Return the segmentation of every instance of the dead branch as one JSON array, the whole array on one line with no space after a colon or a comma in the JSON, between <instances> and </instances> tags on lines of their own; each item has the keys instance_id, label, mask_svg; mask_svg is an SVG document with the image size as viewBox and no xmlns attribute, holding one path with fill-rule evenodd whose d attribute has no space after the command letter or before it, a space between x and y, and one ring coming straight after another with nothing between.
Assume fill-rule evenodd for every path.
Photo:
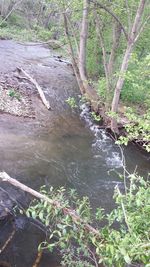
<instances>
[{"instance_id":1,"label":"dead branch","mask_svg":"<svg viewBox=\"0 0 150 267\"><path fill-rule=\"evenodd\" d=\"M43 103L47 108L48 110L51 109L49 102L46 100L44 93L42 89L35 79L32 78L25 70L21 68L17 68L19 72L22 72L32 84L34 84L38 91L41 99Z\"/></svg>"},{"instance_id":2,"label":"dead branch","mask_svg":"<svg viewBox=\"0 0 150 267\"><path fill-rule=\"evenodd\" d=\"M39 267L43 254L43 252L44 251L40 250L37 255L37 257L35 261L35 262L32 267Z\"/></svg>"},{"instance_id":3,"label":"dead branch","mask_svg":"<svg viewBox=\"0 0 150 267\"><path fill-rule=\"evenodd\" d=\"M21 45L26 46L39 46L48 45L52 47L53 49L62 48L68 44L66 43L62 43L57 40L54 40L52 39L44 42L32 43L27 43L17 42Z\"/></svg>"},{"instance_id":4,"label":"dead branch","mask_svg":"<svg viewBox=\"0 0 150 267\"><path fill-rule=\"evenodd\" d=\"M6 241L5 243L0 250L0 254L4 251L9 244L13 238L16 232L16 230L14 229L7 240Z\"/></svg>"},{"instance_id":5,"label":"dead branch","mask_svg":"<svg viewBox=\"0 0 150 267\"><path fill-rule=\"evenodd\" d=\"M56 209L60 209L63 211L64 215L68 215L72 218L73 222L78 224L79 222L83 225L84 225L85 230L89 231L99 238L100 238L100 234L98 230L93 227L89 224L85 222L84 221L76 212L75 210L68 208L64 207L60 202L53 200L46 196L40 193L25 185L15 179L11 177L5 172L0 172L0 178L3 182L7 182L16 187L28 193L38 199L45 201L51 205L53 205Z\"/></svg>"},{"instance_id":6,"label":"dead branch","mask_svg":"<svg viewBox=\"0 0 150 267\"><path fill-rule=\"evenodd\" d=\"M113 12L113 11L108 8L102 4L96 1L92 0L89 1L92 3L93 3L99 8L104 10L112 16L120 25L127 41L128 41L128 33L127 33L125 28L120 20Z\"/></svg>"},{"instance_id":7,"label":"dead branch","mask_svg":"<svg viewBox=\"0 0 150 267\"><path fill-rule=\"evenodd\" d=\"M5 22L12 13L16 8L23 0L19 0L19 1L15 3L10 11L2 21L1 20L0 26Z\"/></svg>"}]
</instances>

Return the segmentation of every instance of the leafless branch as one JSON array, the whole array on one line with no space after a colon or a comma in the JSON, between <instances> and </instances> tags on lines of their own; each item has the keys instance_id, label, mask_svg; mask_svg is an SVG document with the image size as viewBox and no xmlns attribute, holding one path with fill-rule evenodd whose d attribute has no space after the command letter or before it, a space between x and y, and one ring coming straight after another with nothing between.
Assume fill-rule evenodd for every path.
<instances>
[{"instance_id":1,"label":"leafless branch","mask_svg":"<svg viewBox=\"0 0 150 267\"><path fill-rule=\"evenodd\" d=\"M97 2L93 0L89 0L90 2L96 4L94 5L102 9L103 9L113 17L120 25L122 29L122 31L123 31L125 36L128 42L128 34L125 29L122 23L118 17L112 12L114 11L112 11L108 8L100 3Z\"/></svg>"},{"instance_id":2,"label":"leafless branch","mask_svg":"<svg viewBox=\"0 0 150 267\"><path fill-rule=\"evenodd\" d=\"M137 41L141 33L144 31L145 27L149 21L150 19L150 15L149 15L141 26L138 32L136 37L135 38L135 43Z\"/></svg>"},{"instance_id":3,"label":"leafless branch","mask_svg":"<svg viewBox=\"0 0 150 267\"><path fill-rule=\"evenodd\" d=\"M5 22L11 14L16 8L23 0L19 0L19 1L15 3L10 11L2 21L1 20L0 27L3 23L4 22Z\"/></svg>"}]
</instances>

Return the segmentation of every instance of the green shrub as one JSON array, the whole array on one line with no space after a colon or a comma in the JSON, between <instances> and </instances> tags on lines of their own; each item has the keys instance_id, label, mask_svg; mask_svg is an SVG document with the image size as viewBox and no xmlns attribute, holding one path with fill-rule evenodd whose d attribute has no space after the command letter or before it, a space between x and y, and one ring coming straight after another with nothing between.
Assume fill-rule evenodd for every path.
<instances>
[{"instance_id":1,"label":"green shrub","mask_svg":"<svg viewBox=\"0 0 150 267\"><path fill-rule=\"evenodd\" d=\"M47 249L51 251L55 248L60 250L62 257L62 266L79 267L91 267L98 266L102 263L106 266L123 267L127 264L143 264L148 267L150 256L150 197L150 187L148 182L144 181L144 179L135 175L130 175L128 178L130 182L128 188L126 186L124 194L121 192L118 186L116 186L114 196L116 207L110 214L105 215L103 209L98 209L94 216L87 197L79 199L75 191L71 189L68 194L63 187L56 191L52 187L48 192L42 187L42 193L49 197L50 202L42 200L40 201L36 201L28 208L27 215L40 220L47 226L47 239L40 245L39 249ZM95 233L87 227L87 224L91 224L92 222L96 225L105 220L107 222L105 226L98 229ZM72 216L67 212L70 208ZM76 218L80 215L80 220ZM57 204L61 202L61 206ZM116 227L116 222L118 226Z\"/></svg>"},{"instance_id":2,"label":"green shrub","mask_svg":"<svg viewBox=\"0 0 150 267\"><path fill-rule=\"evenodd\" d=\"M76 101L77 100L73 97L69 97L66 101L67 104L73 109L78 107Z\"/></svg>"},{"instance_id":3,"label":"green shrub","mask_svg":"<svg viewBox=\"0 0 150 267\"><path fill-rule=\"evenodd\" d=\"M26 22L25 17L24 19L21 15L14 13L13 12L9 18L8 19L8 23L7 21L8 25L12 26L10 25L15 26L22 28L26 28Z\"/></svg>"},{"instance_id":4,"label":"green shrub","mask_svg":"<svg viewBox=\"0 0 150 267\"><path fill-rule=\"evenodd\" d=\"M106 78L103 77L99 79L97 86L97 91L101 99L105 101L106 97Z\"/></svg>"},{"instance_id":5,"label":"green shrub","mask_svg":"<svg viewBox=\"0 0 150 267\"><path fill-rule=\"evenodd\" d=\"M37 37L34 31L26 29L20 29L20 27L12 26L8 26L10 27L0 28L0 38L13 39L21 41L36 41L37 39Z\"/></svg>"},{"instance_id":6,"label":"green shrub","mask_svg":"<svg viewBox=\"0 0 150 267\"><path fill-rule=\"evenodd\" d=\"M3 21L3 18L2 17L0 17L0 28L4 28L7 27L7 21ZM3 21L3 22L2 22Z\"/></svg>"},{"instance_id":7,"label":"green shrub","mask_svg":"<svg viewBox=\"0 0 150 267\"><path fill-rule=\"evenodd\" d=\"M45 41L49 41L47 40L51 39L52 35L52 33L49 29L45 29L42 27L36 26L36 30L35 31L37 38L37 39Z\"/></svg>"},{"instance_id":8,"label":"green shrub","mask_svg":"<svg viewBox=\"0 0 150 267\"><path fill-rule=\"evenodd\" d=\"M119 140L115 143L120 144L128 145L128 142L133 140L137 142L138 144L139 142L147 152L150 152L150 110L149 110L143 115L138 115L130 108L129 107L127 111L125 114L129 121L130 122L125 125L126 135L127 136L120 136Z\"/></svg>"},{"instance_id":9,"label":"green shrub","mask_svg":"<svg viewBox=\"0 0 150 267\"><path fill-rule=\"evenodd\" d=\"M137 55L133 53L130 63L129 68L125 76L125 83L123 89L121 93L121 98L124 102L128 102L141 104L148 105L150 100L150 55L148 55L143 59L142 60L138 59Z\"/></svg>"}]
</instances>

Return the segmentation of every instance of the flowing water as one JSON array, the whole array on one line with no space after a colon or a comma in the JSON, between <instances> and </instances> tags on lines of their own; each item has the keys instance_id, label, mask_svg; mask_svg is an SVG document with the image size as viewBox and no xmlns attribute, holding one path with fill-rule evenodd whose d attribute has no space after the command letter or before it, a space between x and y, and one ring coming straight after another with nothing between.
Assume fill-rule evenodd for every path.
<instances>
[{"instance_id":1,"label":"flowing water","mask_svg":"<svg viewBox=\"0 0 150 267\"><path fill-rule=\"evenodd\" d=\"M77 98L79 91L71 67L65 62L59 62L57 57L50 51L46 48L37 46L24 46L11 41L0 41L0 56L1 74L15 71L16 67L22 67L34 76L43 89L51 104L52 110L48 111L38 98L34 97L33 106L36 107L36 119L21 118L4 114L0 114L0 169L4 170L17 179L35 189L39 189L41 185L45 184L48 186L71 188L75 188L81 196L86 195L90 198L91 204L94 209L100 205L108 211L113 207L112 197L115 184L119 184L123 188L123 183L118 176L117 172L122 172L122 159L120 150L106 133L93 124L88 114L88 108L83 103L79 110L72 111L65 101L70 96ZM37 233L28 228L27 234L17 234L15 245L11 247L7 255L0 255L0 259L10 261L12 266L23 267L32 266L36 251L36 239L40 240ZM136 166L139 173L146 176L150 170L149 161L148 157L134 146L130 144L124 151L127 167L129 171L133 171ZM41 267L54 266L53 258L45 257ZM32 242L30 242L31 232L32 234Z\"/></svg>"}]
</instances>

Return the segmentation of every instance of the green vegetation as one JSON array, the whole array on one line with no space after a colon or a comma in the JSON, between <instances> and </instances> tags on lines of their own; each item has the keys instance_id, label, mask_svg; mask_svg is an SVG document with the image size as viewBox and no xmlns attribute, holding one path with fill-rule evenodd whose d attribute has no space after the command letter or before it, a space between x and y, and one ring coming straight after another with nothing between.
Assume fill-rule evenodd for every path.
<instances>
[{"instance_id":1,"label":"green vegetation","mask_svg":"<svg viewBox=\"0 0 150 267\"><path fill-rule=\"evenodd\" d=\"M45 201L34 201L29 208L27 212L27 215L40 220L47 226L47 239L40 245L39 249L47 249L52 252L54 248L59 249L62 257L62 266L79 267L87 267L98 266L99 263L103 263L106 266L112 266L121 267L127 264L143 264L148 267L149 266L150 252L150 222L149 218L150 214L150 201L149 197L150 193L150 189L149 182L145 181L144 179L133 174L128 177L128 187L125 187L125 192L121 192L118 186L115 187L114 198L116 206L110 214L105 214L103 209L99 208L94 215L92 211L87 197L79 199L75 191L66 192L64 188L60 188L59 190L55 190L52 188L47 192L45 188L43 187L41 192L47 196L53 201L56 201L62 204L61 208L57 208ZM87 224L91 224L98 225L105 220L105 226L98 229L96 234L87 229ZM71 207L73 216L80 216L82 222L78 220L74 220L67 212ZM64 210L66 208L66 212L64 215Z\"/></svg>"},{"instance_id":2,"label":"green vegetation","mask_svg":"<svg viewBox=\"0 0 150 267\"><path fill-rule=\"evenodd\" d=\"M73 109L78 107L76 101L74 97L69 97L66 101L67 104Z\"/></svg>"},{"instance_id":3,"label":"green vegetation","mask_svg":"<svg viewBox=\"0 0 150 267\"><path fill-rule=\"evenodd\" d=\"M8 92L8 95L12 98L16 98L19 102L21 100L21 96L20 93L15 90L16 89L10 88Z\"/></svg>"},{"instance_id":4,"label":"green vegetation","mask_svg":"<svg viewBox=\"0 0 150 267\"><path fill-rule=\"evenodd\" d=\"M94 121L96 122L100 122L101 120L101 119L100 115L95 113L96 112L91 112L91 115Z\"/></svg>"},{"instance_id":5,"label":"green vegetation","mask_svg":"<svg viewBox=\"0 0 150 267\"><path fill-rule=\"evenodd\" d=\"M131 103L141 105L143 108L145 105L145 108L150 106L150 54L143 58L138 58L137 54L132 54L132 57L129 66L129 68L125 76L125 83L122 91L121 98L123 102L127 103Z\"/></svg>"},{"instance_id":6,"label":"green vegetation","mask_svg":"<svg viewBox=\"0 0 150 267\"><path fill-rule=\"evenodd\" d=\"M133 140L138 144L142 146L146 149L147 152L150 152L150 141L149 143L150 137L150 110L148 110L148 112L141 116L142 115L137 116L133 111L130 107L126 113L126 116L130 122L125 125L126 135L127 136L120 136L118 141L115 143L120 144L122 144L127 145L129 141L133 141Z\"/></svg>"}]
</instances>

